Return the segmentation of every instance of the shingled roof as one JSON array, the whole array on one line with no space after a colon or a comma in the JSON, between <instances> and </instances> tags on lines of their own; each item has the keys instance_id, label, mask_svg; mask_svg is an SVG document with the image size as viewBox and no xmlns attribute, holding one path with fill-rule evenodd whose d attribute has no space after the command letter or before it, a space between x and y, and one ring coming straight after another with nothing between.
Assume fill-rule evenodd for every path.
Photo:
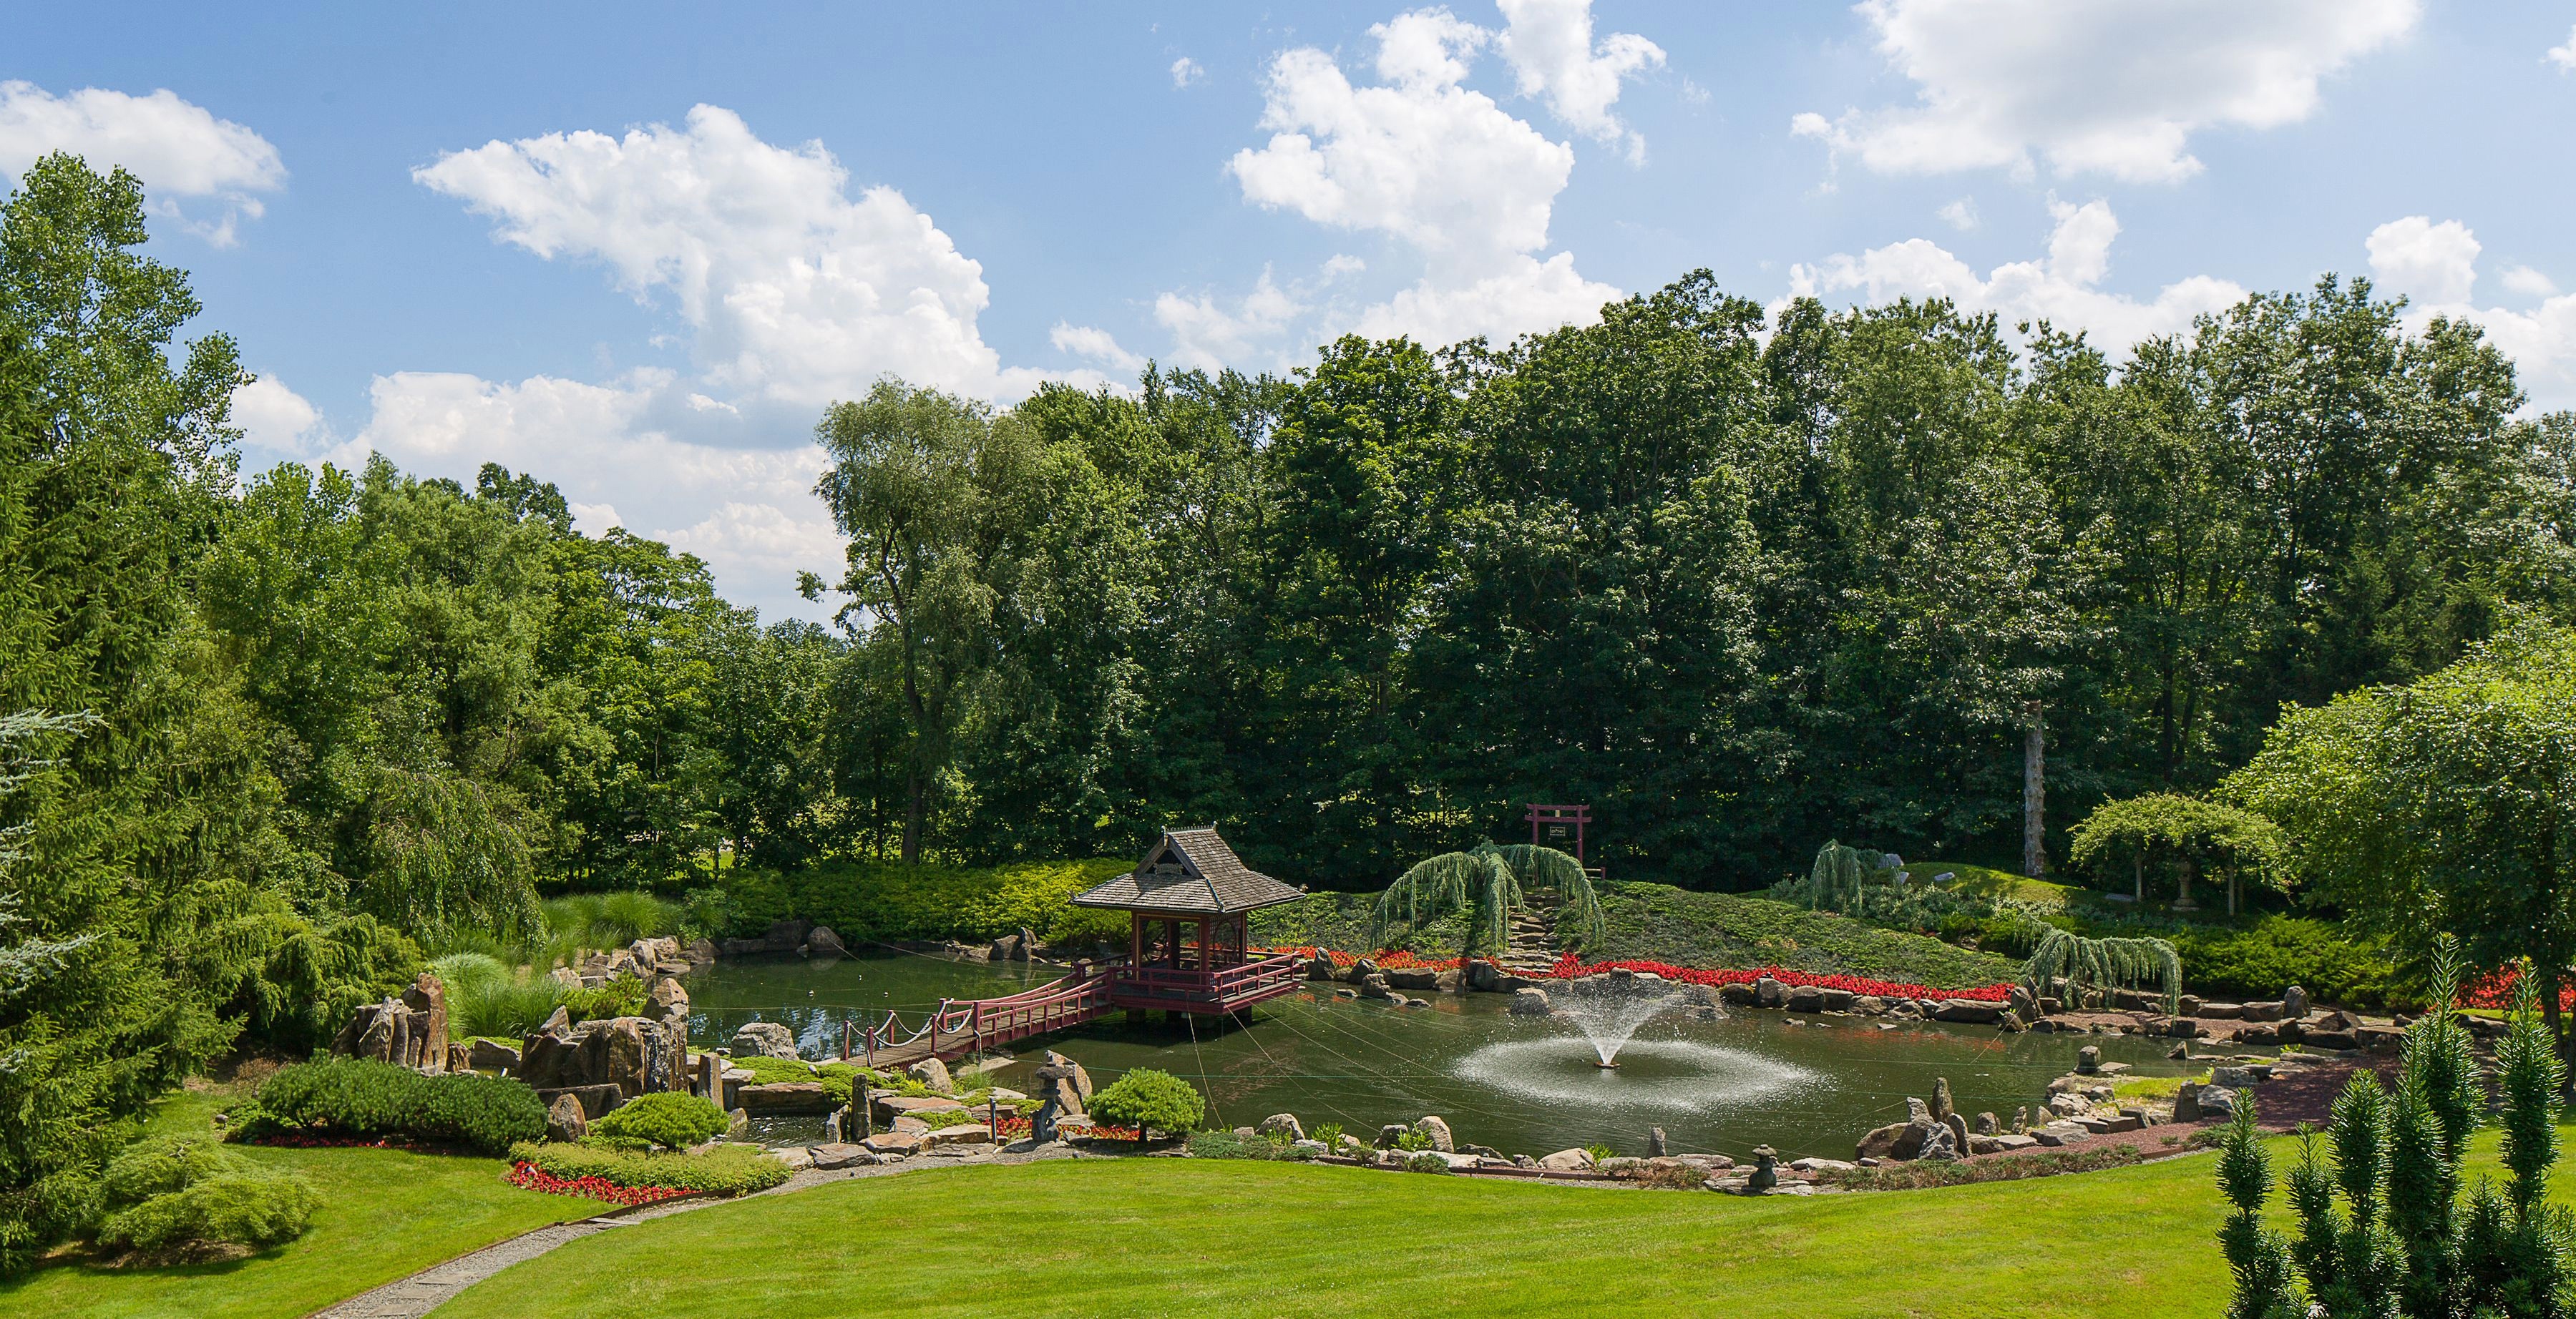
<instances>
[{"instance_id":1,"label":"shingled roof","mask_svg":"<svg viewBox=\"0 0 2576 1319\"><path fill-rule=\"evenodd\" d=\"M1232 914L1283 903L1303 896L1302 891L1248 868L1212 827L1166 830L1158 844L1137 867L1071 899L1076 906L1188 914Z\"/></svg>"}]
</instances>

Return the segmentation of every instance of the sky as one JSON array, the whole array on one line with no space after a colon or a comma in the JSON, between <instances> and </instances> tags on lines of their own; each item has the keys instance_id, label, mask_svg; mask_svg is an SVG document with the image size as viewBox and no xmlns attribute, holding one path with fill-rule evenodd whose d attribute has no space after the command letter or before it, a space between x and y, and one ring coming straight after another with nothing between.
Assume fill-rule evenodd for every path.
<instances>
[{"instance_id":1,"label":"sky","mask_svg":"<svg viewBox=\"0 0 2576 1319\"><path fill-rule=\"evenodd\" d=\"M2533 410L2576 406L2576 9L2562 0L1871 0L1858 6L1533 0L1245 6L1201 4L845 5L55 6L16 21L0 60L0 164L12 177L57 148L134 171L148 191L155 257L190 270L206 311L191 331L233 334L257 379L234 396L247 474L287 461L355 466L379 451L413 473L467 480L488 460L557 484L588 532L620 525L706 559L726 596L775 616L816 612L793 594L799 569L837 577L842 543L811 487L826 461L811 437L824 408L890 375L1006 405L1048 381L1129 389L1144 364L1289 372L1338 334L1507 337L1597 319L1600 305L1708 268L1727 291L1773 306L1804 294L1842 305L1941 295L2014 325L2045 319L2117 350L2255 293L2365 275L2422 319L2468 316L2518 361Z\"/></svg>"}]
</instances>

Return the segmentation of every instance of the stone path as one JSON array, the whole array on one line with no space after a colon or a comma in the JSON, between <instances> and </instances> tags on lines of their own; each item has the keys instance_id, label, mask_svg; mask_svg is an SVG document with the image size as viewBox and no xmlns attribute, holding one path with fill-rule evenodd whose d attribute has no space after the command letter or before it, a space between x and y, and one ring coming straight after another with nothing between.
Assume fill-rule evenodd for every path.
<instances>
[{"instance_id":1,"label":"stone path","mask_svg":"<svg viewBox=\"0 0 2576 1319\"><path fill-rule=\"evenodd\" d=\"M789 1194L840 1181L978 1164L1016 1164L1086 1157L1066 1146L1059 1145L1020 1153L986 1146L982 1152L959 1154L938 1153L916 1156L899 1164L796 1173L784 1184L750 1196L677 1201L539 1228L423 1270L313 1313L306 1319L421 1319L463 1290L514 1265L535 1259L565 1244L598 1233L672 1215L762 1196Z\"/></svg>"}]
</instances>

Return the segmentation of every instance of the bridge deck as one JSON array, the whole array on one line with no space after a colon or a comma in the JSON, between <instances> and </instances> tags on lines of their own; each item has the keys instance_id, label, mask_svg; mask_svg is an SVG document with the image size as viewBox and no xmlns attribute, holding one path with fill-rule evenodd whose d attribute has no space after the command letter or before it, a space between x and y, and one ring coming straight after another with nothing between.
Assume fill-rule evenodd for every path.
<instances>
[{"instance_id":1,"label":"bridge deck","mask_svg":"<svg viewBox=\"0 0 2576 1319\"><path fill-rule=\"evenodd\" d=\"M1212 972L1157 966L1130 968L1123 959L1107 963L1078 963L1072 975L1004 998L947 1002L919 1027L906 1032L894 1015L845 1037L845 1056L877 1069L900 1068L930 1058L951 1061L1016 1041L1081 1025L1116 1009L1160 1009L1218 1016L1293 992L1302 978L1302 961L1294 955L1279 955Z\"/></svg>"}]
</instances>

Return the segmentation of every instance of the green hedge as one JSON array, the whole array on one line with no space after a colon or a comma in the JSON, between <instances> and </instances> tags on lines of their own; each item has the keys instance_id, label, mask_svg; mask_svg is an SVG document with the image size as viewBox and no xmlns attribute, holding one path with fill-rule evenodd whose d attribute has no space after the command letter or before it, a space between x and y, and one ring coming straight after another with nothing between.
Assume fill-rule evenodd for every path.
<instances>
[{"instance_id":1,"label":"green hedge","mask_svg":"<svg viewBox=\"0 0 2576 1319\"><path fill-rule=\"evenodd\" d=\"M689 1149L726 1132L731 1124L727 1114L710 1100L689 1094L662 1092L641 1095L623 1104L588 1125L591 1133L604 1137L633 1139L675 1149Z\"/></svg>"},{"instance_id":2,"label":"green hedge","mask_svg":"<svg viewBox=\"0 0 2576 1319\"><path fill-rule=\"evenodd\" d=\"M291 1173L266 1171L210 1140L165 1138L144 1141L128 1149L109 1165L101 1181L105 1207L110 1211L94 1236L102 1246L154 1255L182 1256L216 1246L269 1247L301 1236L319 1205L319 1197L302 1178Z\"/></svg>"},{"instance_id":3,"label":"green hedge","mask_svg":"<svg viewBox=\"0 0 2576 1319\"><path fill-rule=\"evenodd\" d=\"M1205 1100L1198 1090L1186 1081L1158 1069L1135 1068L1095 1094L1086 1108L1091 1116L1109 1124L1135 1128L1142 1134L1153 1132L1179 1134L1198 1129L1204 1117Z\"/></svg>"},{"instance_id":4,"label":"green hedge","mask_svg":"<svg viewBox=\"0 0 2576 1319\"><path fill-rule=\"evenodd\" d=\"M361 1138L386 1137L500 1153L514 1142L539 1138L546 1128L545 1108L532 1088L515 1079L467 1074L427 1075L372 1060L338 1058L282 1068L260 1084L254 1108L236 1128L244 1139L280 1130Z\"/></svg>"},{"instance_id":5,"label":"green hedge","mask_svg":"<svg viewBox=\"0 0 2576 1319\"><path fill-rule=\"evenodd\" d=\"M835 861L792 872L749 870L728 872L723 883L726 929L733 937L759 937L778 919L800 919L831 928L846 940L958 939L982 942L1026 927L1049 939L1065 938L1098 923L1067 905L1070 897L1132 867L1131 860L1101 859L977 868Z\"/></svg>"},{"instance_id":6,"label":"green hedge","mask_svg":"<svg viewBox=\"0 0 2576 1319\"><path fill-rule=\"evenodd\" d=\"M740 1194L767 1189L785 1182L791 1174L785 1165L757 1148L728 1144L702 1153L641 1153L585 1144L527 1142L514 1145L508 1151L510 1159L531 1164L552 1177L569 1180L595 1176L621 1187L664 1187L721 1194Z\"/></svg>"},{"instance_id":7,"label":"green hedge","mask_svg":"<svg viewBox=\"0 0 2576 1319\"><path fill-rule=\"evenodd\" d=\"M2314 919L2276 916L2261 918L2245 929L2201 928L2168 934L2183 962L2185 991L2208 999L2275 999L2287 986L2299 985L2314 999L2360 1007L2384 1006L2390 991L2391 968L2379 947L2350 940L2334 924Z\"/></svg>"}]
</instances>

